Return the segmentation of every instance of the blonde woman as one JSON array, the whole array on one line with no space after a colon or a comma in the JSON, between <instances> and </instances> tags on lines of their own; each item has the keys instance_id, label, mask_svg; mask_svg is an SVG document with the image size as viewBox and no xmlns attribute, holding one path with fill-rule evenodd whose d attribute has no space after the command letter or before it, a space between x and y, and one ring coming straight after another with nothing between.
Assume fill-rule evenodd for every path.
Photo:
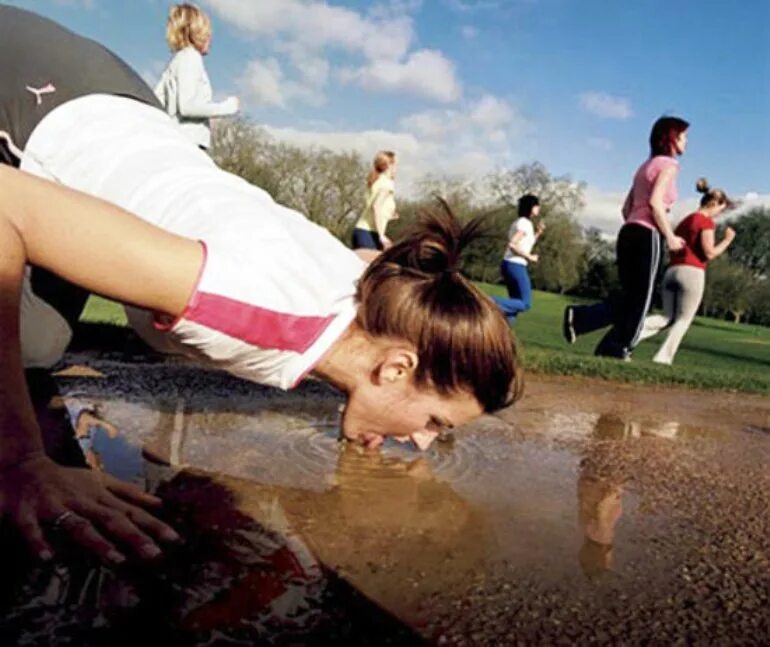
<instances>
[{"instance_id":1,"label":"blonde woman","mask_svg":"<svg viewBox=\"0 0 770 647\"><path fill-rule=\"evenodd\" d=\"M210 146L210 118L234 115L239 111L239 99L232 96L221 102L213 102L212 89L203 61L203 56L207 55L211 46L212 32L210 19L195 5L184 3L170 7L166 31L167 41L174 55L155 88L155 92L169 115L177 119L183 130L200 148L207 150Z\"/></svg>"},{"instance_id":2,"label":"blonde woman","mask_svg":"<svg viewBox=\"0 0 770 647\"><path fill-rule=\"evenodd\" d=\"M390 247L391 243L385 233L387 226L390 221L398 218L394 195L394 182L397 162L395 153L391 151L379 151L373 161L373 167L367 178L367 197L365 209L355 226L353 234L353 249L367 249L382 250Z\"/></svg>"},{"instance_id":3,"label":"blonde woman","mask_svg":"<svg viewBox=\"0 0 770 647\"><path fill-rule=\"evenodd\" d=\"M668 336L652 360L657 363L670 365L673 361L677 351L698 310L704 293L706 266L725 252L735 238L735 230L728 226L720 243L715 243L715 219L732 206L732 202L722 189L711 188L704 177L696 183L696 190L703 194L699 210L687 216L676 228L674 234L684 239L685 245L682 249L671 253L670 263L663 279L662 292L664 314L648 316L645 321L641 339L645 339L668 329Z\"/></svg>"}]
</instances>

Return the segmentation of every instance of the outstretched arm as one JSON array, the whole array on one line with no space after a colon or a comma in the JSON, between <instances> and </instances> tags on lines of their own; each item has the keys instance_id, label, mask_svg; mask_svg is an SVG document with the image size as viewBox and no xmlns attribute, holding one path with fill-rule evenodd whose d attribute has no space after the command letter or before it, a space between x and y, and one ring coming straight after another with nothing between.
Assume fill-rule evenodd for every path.
<instances>
[{"instance_id":1,"label":"outstretched arm","mask_svg":"<svg viewBox=\"0 0 770 647\"><path fill-rule=\"evenodd\" d=\"M240 104L238 98L232 96L221 102L208 101L198 96L198 90L202 77L206 76L205 68L201 56L196 54L182 58L178 67L177 82L177 90L178 112L182 117L199 118L222 117L236 114L239 110Z\"/></svg>"},{"instance_id":2,"label":"outstretched arm","mask_svg":"<svg viewBox=\"0 0 770 647\"><path fill-rule=\"evenodd\" d=\"M0 166L0 289L0 497L0 511L18 527L38 556L47 557L52 553L40 525L61 518L61 529L77 542L108 560L121 561L123 557L112 540L123 542L147 558L159 553L153 538L173 539L176 533L134 504L158 505L158 500L118 480L85 470L60 467L45 457L33 407L25 385L19 338L19 297L25 262L44 267L89 290L114 299L172 315L181 313L194 286L203 255L199 243L164 232L113 205L5 166Z\"/></svg>"}]
</instances>

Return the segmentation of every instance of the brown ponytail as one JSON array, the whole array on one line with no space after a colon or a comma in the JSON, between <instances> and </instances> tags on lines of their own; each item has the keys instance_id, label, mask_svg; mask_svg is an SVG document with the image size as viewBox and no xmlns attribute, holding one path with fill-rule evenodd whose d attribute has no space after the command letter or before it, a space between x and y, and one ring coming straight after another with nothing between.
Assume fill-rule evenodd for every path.
<instances>
[{"instance_id":1,"label":"brown ponytail","mask_svg":"<svg viewBox=\"0 0 770 647\"><path fill-rule=\"evenodd\" d=\"M696 184L696 191L703 194L700 204L701 207L726 205L733 206L733 203L723 190L711 188L706 178L699 178Z\"/></svg>"},{"instance_id":2,"label":"brown ponytail","mask_svg":"<svg viewBox=\"0 0 770 647\"><path fill-rule=\"evenodd\" d=\"M393 151L382 150L384 151L378 151L373 160L373 167L367 177L367 184L370 188L381 174L388 170L389 166L395 161L396 155Z\"/></svg>"},{"instance_id":3,"label":"brown ponytail","mask_svg":"<svg viewBox=\"0 0 770 647\"><path fill-rule=\"evenodd\" d=\"M515 346L508 324L495 304L460 272L461 254L470 242L480 235L482 219L475 219L464 226L460 225L445 202L440 200L440 209L422 212L418 222L404 239L383 252L370 264L359 282L357 296L359 304L357 322L371 336L401 339L414 344L419 360L415 378L417 384L429 386L444 394L464 390L472 392L486 412L494 411L518 399L522 391L522 379Z\"/></svg>"}]
</instances>

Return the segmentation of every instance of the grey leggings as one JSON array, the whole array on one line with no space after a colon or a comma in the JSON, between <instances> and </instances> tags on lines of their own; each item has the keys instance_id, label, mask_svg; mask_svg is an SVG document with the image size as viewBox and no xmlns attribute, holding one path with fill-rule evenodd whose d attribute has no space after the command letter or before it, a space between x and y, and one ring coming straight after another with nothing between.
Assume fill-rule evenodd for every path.
<instances>
[{"instance_id":1,"label":"grey leggings","mask_svg":"<svg viewBox=\"0 0 770 647\"><path fill-rule=\"evenodd\" d=\"M646 339L668 328L669 332L666 339L654 357L653 362L671 364L682 340L696 314L702 299L705 285L705 270L687 265L677 265L668 267L662 283L663 315L653 315L646 317L640 339Z\"/></svg>"}]
</instances>

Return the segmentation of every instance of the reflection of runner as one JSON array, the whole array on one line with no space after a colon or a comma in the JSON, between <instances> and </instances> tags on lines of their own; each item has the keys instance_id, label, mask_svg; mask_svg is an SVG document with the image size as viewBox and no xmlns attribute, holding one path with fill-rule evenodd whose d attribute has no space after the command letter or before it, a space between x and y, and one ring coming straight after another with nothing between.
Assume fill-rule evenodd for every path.
<instances>
[{"instance_id":1,"label":"reflection of runner","mask_svg":"<svg viewBox=\"0 0 770 647\"><path fill-rule=\"evenodd\" d=\"M531 309L532 290L530 278L527 267L531 263L536 263L540 257L531 251L546 227L541 221L535 228L532 222L539 218L540 206L538 196L528 194L521 197L518 202L518 217L511 226L508 235L509 239L501 266L501 272L510 297L493 297L510 323L515 322L517 314Z\"/></svg>"},{"instance_id":2,"label":"reflection of runner","mask_svg":"<svg viewBox=\"0 0 770 647\"><path fill-rule=\"evenodd\" d=\"M660 117L653 126L650 137L651 156L637 171L622 210L624 222L617 239L617 261L621 292L614 303L607 302L584 306L568 306L564 313L563 332L568 343L573 343L578 336L613 324L594 351L596 355L628 359L639 341L645 318L649 310L661 259L662 244L664 240L670 252L678 250L685 244L682 238L674 234L666 216L677 198L676 178L679 167L677 159L686 150L688 122L675 117Z\"/></svg>"},{"instance_id":3,"label":"reflection of runner","mask_svg":"<svg viewBox=\"0 0 770 647\"><path fill-rule=\"evenodd\" d=\"M725 252L735 237L735 231L728 226L720 243L715 244L715 219L733 204L723 190L710 188L706 180L702 179L697 182L697 190L703 194L699 211L689 215L677 226L675 233L686 241L685 248L671 254L671 261L663 280L663 315L653 315L646 318L640 340L646 339L668 329L668 336L652 360L657 363L671 364L681 343L699 308L705 287L705 272L707 263L717 258Z\"/></svg>"},{"instance_id":4,"label":"reflection of runner","mask_svg":"<svg viewBox=\"0 0 770 647\"><path fill-rule=\"evenodd\" d=\"M162 333L165 348L192 356L205 364L262 384L291 388L311 372L347 393L342 429L346 437L373 448L387 435L410 436L424 449L444 429L507 405L518 392L515 351L507 325L491 301L458 271L463 250L479 224L460 225L447 209L426 216L404 240L384 252L368 267L342 243L298 213L275 203L267 193L223 171L178 131L139 76L107 50L29 12L0 5L0 131L4 132L9 164L21 164L26 174L0 165L0 274L6 299L0 311L0 338L3 438L0 447L0 508L25 535L39 556L52 555L40 525L47 522L99 555L120 563L124 558L108 536L150 558L160 554L153 537L176 538L175 532L135 506L161 502L118 480L58 466L44 456L38 425L23 386L22 357L18 336L19 304L25 262L54 272L45 282L57 317L71 323L77 320L89 290L144 309L144 329ZM37 102L24 86L50 83L58 89Z\"/></svg>"},{"instance_id":5,"label":"reflection of runner","mask_svg":"<svg viewBox=\"0 0 770 647\"><path fill-rule=\"evenodd\" d=\"M585 538L577 556L585 575L594 576L612 569L616 526L622 514L622 500L623 486L627 477L624 456L617 456L617 444L639 435L638 423L624 421L621 417L611 414L602 414L596 420L591 441L581 460L577 486L578 504L578 524Z\"/></svg>"},{"instance_id":6,"label":"reflection of runner","mask_svg":"<svg viewBox=\"0 0 770 647\"><path fill-rule=\"evenodd\" d=\"M75 436L89 466L100 471L104 471L104 464L101 457L94 447L94 438L97 432L101 430L110 438L118 437L118 429L111 423L103 419L97 405L75 402L69 402L68 407L75 432Z\"/></svg>"}]
</instances>

